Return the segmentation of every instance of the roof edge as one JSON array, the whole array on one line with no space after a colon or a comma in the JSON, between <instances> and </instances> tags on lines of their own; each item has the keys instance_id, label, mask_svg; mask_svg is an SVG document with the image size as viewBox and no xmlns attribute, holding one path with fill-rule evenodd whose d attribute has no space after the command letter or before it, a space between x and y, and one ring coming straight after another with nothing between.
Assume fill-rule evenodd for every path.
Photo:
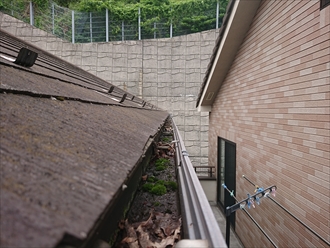
<instances>
[{"instance_id":1,"label":"roof edge","mask_svg":"<svg viewBox=\"0 0 330 248\"><path fill-rule=\"evenodd\" d=\"M232 0L228 5L226 15L225 13L224 21L219 31L219 35L210 60L197 100L196 107L200 111L206 111L210 110L217 94L234 60L238 50L242 43L249 29L261 1L262 0L245 1L247 0Z\"/></svg>"}]
</instances>

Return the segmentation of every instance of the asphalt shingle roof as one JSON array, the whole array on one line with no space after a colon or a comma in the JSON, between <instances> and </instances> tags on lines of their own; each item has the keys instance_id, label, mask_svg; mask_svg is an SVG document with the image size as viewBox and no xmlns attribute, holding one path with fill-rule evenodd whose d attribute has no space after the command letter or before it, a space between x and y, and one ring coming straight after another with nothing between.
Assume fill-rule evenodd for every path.
<instances>
[{"instance_id":1,"label":"asphalt shingle roof","mask_svg":"<svg viewBox=\"0 0 330 248\"><path fill-rule=\"evenodd\" d=\"M129 94L123 103L118 103L124 92L116 87L111 95L107 93L111 85L104 81L72 65L0 31L0 108L0 154L1 158L0 225L0 245L6 247L54 247L66 232L84 240L99 217L112 202L114 196L132 170L137 165L143 154L147 141L156 134L168 116L167 112L157 109L151 105L143 105L143 100ZM7 58L15 58L21 46L28 47L39 54L36 64L29 69L15 64Z\"/></svg>"}]
</instances>

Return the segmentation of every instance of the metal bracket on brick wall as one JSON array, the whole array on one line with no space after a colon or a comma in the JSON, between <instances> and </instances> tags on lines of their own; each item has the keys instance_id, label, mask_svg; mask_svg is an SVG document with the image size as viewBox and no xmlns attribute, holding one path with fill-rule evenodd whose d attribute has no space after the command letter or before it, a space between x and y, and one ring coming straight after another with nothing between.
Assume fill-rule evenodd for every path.
<instances>
[{"instance_id":1,"label":"metal bracket on brick wall","mask_svg":"<svg viewBox=\"0 0 330 248\"><path fill-rule=\"evenodd\" d=\"M271 192L274 196L277 188L275 185L269 187L265 189L261 188L258 187L257 191L255 192L258 192L252 195L248 194L247 193L248 197L242 201L238 201L235 196L234 191L234 190L230 191L225 184L222 184L222 186L237 203L231 206L226 207L226 241L228 248L230 245L230 217L231 213L235 212L239 209L242 209L254 223L275 248L277 248L276 244L274 242L270 237L248 212L246 211L245 206L246 204L250 209L251 205L254 209L255 207L254 201L255 202L256 202L258 206L260 203L260 198L263 197L267 197ZM243 174L243 178L247 179Z\"/></svg>"},{"instance_id":2,"label":"metal bracket on brick wall","mask_svg":"<svg viewBox=\"0 0 330 248\"><path fill-rule=\"evenodd\" d=\"M266 193L262 196L265 196L278 206L293 218L306 228L312 233L320 239L325 244L330 247L330 243L329 241L325 239L314 230L305 223L302 221L291 212L278 202L274 199L271 197L269 193L272 193L273 198L275 196L276 186L273 186L271 191L267 193ZM263 188L260 187L254 183L244 175L242 177L255 187L257 194L261 192L262 192ZM270 189L266 189L265 191L269 190ZM255 196L251 196L251 198L253 197Z\"/></svg>"}]
</instances>

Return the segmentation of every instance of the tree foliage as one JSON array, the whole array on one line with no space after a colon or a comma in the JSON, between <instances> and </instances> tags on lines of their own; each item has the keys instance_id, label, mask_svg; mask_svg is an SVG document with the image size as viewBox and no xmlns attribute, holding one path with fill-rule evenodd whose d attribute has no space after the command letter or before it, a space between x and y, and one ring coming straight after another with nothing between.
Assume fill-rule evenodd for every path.
<instances>
[{"instance_id":1,"label":"tree foliage","mask_svg":"<svg viewBox=\"0 0 330 248\"><path fill-rule=\"evenodd\" d=\"M149 27L155 22L167 22L167 24L173 23L174 28L178 27L186 29L186 33L196 32L205 30L215 28L214 24L216 19L215 10L217 1L220 3L220 20L224 14L228 1L228 0L73 0L73 1L69 3L69 7L76 10L89 12L100 11L108 8L111 19L126 21L135 21L138 17L138 9L141 8L141 14L142 26Z\"/></svg>"},{"instance_id":2,"label":"tree foliage","mask_svg":"<svg viewBox=\"0 0 330 248\"><path fill-rule=\"evenodd\" d=\"M104 16L106 8L109 14L109 21L111 35L110 40L116 40L120 39L122 31L122 23L131 27L131 39L137 39L138 35L137 26L140 10L142 38L165 37L169 37L169 28L172 24L174 36L198 32L215 28L216 18L216 3L220 2L219 20L220 24L227 6L228 0L53 0L56 4L76 11L83 14L77 14L75 21L77 25L76 37L79 41L79 35L83 37L80 42L84 42L89 36L89 23L85 20L88 20L89 12L93 12L93 18L99 14ZM53 21L56 29L52 32L60 37L70 35L71 19L71 15L70 11L64 11L56 15ZM22 20L29 22L29 0L4 0L0 2L0 9L6 9L6 4L9 9L13 6L20 9ZM50 1L46 0L32 0L36 13L42 13L51 17ZM50 24L45 22L42 15L35 14L35 25L41 29L48 30ZM93 30L100 29L99 36L93 34L93 41L104 41L105 37L101 36L105 33L105 27L93 27ZM104 23L103 20L98 23Z\"/></svg>"}]
</instances>

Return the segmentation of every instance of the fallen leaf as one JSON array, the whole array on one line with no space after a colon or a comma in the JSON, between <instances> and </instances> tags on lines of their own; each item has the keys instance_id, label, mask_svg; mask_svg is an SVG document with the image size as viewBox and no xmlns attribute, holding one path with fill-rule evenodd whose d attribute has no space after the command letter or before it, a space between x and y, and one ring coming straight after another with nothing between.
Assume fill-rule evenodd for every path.
<instances>
[{"instance_id":1,"label":"fallen leaf","mask_svg":"<svg viewBox=\"0 0 330 248\"><path fill-rule=\"evenodd\" d=\"M121 220L118 224L119 229L123 230L125 227L125 221L123 220Z\"/></svg>"},{"instance_id":2,"label":"fallen leaf","mask_svg":"<svg viewBox=\"0 0 330 248\"><path fill-rule=\"evenodd\" d=\"M142 175L142 180L145 181L147 180L148 175L144 175L143 177Z\"/></svg>"},{"instance_id":3,"label":"fallen leaf","mask_svg":"<svg viewBox=\"0 0 330 248\"><path fill-rule=\"evenodd\" d=\"M132 243L138 240L135 238L129 237L125 237L122 241L122 243Z\"/></svg>"},{"instance_id":4,"label":"fallen leaf","mask_svg":"<svg viewBox=\"0 0 330 248\"><path fill-rule=\"evenodd\" d=\"M137 223L129 224L127 219L125 222L125 228L127 236L121 241L131 248L164 248L173 247L176 242L180 239L181 222L181 218L179 219L173 218L172 214L155 212L151 210L149 218L145 221Z\"/></svg>"},{"instance_id":5,"label":"fallen leaf","mask_svg":"<svg viewBox=\"0 0 330 248\"><path fill-rule=\"evenodd\" d=\"M137 228L136 232L138 233L138 242L140 246L140 247L145 248L153 248L155 247L153 243L149 240L149 236L148 233L143 230L142 225L141 225Z\"/></svg>"}]
</instances>

